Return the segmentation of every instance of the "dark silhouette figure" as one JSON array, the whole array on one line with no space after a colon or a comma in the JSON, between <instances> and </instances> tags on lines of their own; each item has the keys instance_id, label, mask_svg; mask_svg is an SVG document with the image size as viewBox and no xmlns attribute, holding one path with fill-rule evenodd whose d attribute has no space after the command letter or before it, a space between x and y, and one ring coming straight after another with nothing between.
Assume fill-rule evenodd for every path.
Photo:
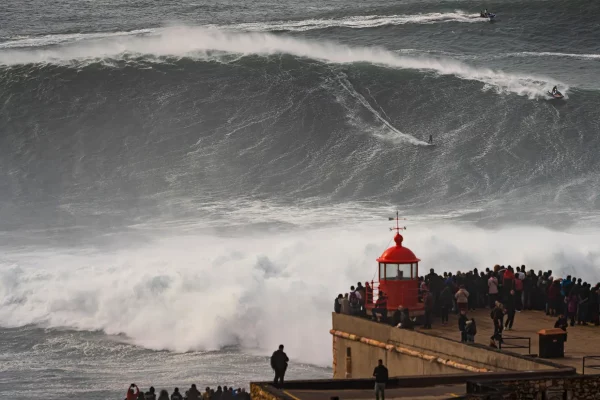
<instances>
[{"instance_id":1,"label":"dark silhouette figure","mask_svg":"<svg viewBox=\"0 0 600 400\"><path fill-rule=\"evenodd\" d=\"M283 387L284 381L284 376L288 365L289 359L286 354L283 350L285 346L280 345L278 350L274 352L271 358L271 366L275 372L274 385L277 387Z\"/></svg>"},{"instance_id":2,"label":"dark silhouette figure","mask_svg":"<svg viewBox=\"0 0 600 400\"><path fill-rule=\"evenodd\" d=\"M378 359L378 366L374 370L373 375L375 378L375 385L374 389L375 389L376 400L378 400L381 393L381 400L385 400L385 387L388 380L388 372L387 368L383 365L383 361Z\"/></svg>"},{"instance_id":3,"label":"dark silhouette figure","mask_svg":"<svg viewBox=\"0 0 600 400\"><path fill-rule=\"evenodd\" d=\"M433 144L433 138L431 134L429 136L429 140L428 142L429 144Z\"/></svg>"},{"instance_id":4,"label":"dark silhouette figure","mask_svg":"<svg viewBox=\"0 0 600 400\"><path fill-rule=\"evenodd\" d=\"M190 400L200 400L202 396L201 397L201 393L198 390L195 384L192 384L190 388L187 393L187 399Z\"/></svg>"},{"instance_id":5,"label":"dark silhouette figure","mask_svg":"<svg viewBox=\"0 0 600 400\"><path fill-rule=\"evenodd\" d=\"M176 387L171 395L171 400L183 400L183 397L180 392L178 387Z\"/></svg>"}]
</instances>

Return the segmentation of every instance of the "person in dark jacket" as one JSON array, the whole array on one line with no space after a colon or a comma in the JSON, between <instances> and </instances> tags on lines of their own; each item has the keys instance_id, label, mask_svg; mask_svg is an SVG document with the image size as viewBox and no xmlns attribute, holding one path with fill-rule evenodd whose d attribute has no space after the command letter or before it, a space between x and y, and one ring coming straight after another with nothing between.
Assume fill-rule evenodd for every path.
<instances>
[{"instance_id":1,"label":"person in dark jacket","mask_svg":"<svg viewBox=\"0 0 600 400\"><path fill-rule=\"evenodd\" d=\"M453 305L453 295L450 287L447 284L442 291L440 295L441 319L442 325L447 325L449 312Z\"/></svg>"},{"instance_id":2,"label":"person in dark jacket","mask_svg":"<svg viewBox=\"0 0 600 400\"><path fill-rule=\"evenodd\" d=\"M280 345L278 350L274 352L271 358L271 366L275 373L274 383L276 387L283 387L284 381L284 376L288 365L289 359L286 354L283 350L285 346Z\"/></svg>"},{"instance_id":3,"label":"person in dark jacket","mask_svg":"<svg viewBox=\"0 0 600 400\"><path fill-rule=\"evenodd\" d=\"M514 290L511 290L508 295L505 303L506 309L507 318L504 326L506 330L512 330L512 328L516 311L516 295Z\"/></svg>"},{"instance_id":4,"label":"person in dark jacket","mask_svg":"<svg viewBox=\"0 0 600 400\"><path fill-rule=\"evenodd\" d=\"M401 320L399 326L399 328L403 329L412 330L414 329L414 323L413 319L411 319L408 308L404 308L402 312Z\"/></svg>"},{"instance_id":5,"label":"person in dark jacket","mask_svg":"<svg viewBox=\"0 0 600 400\"><path fill-rule=\"evenodd\" d=\"M145 400L156 400L156 396L155 389L154 387L150 387L148 392L145 393Z\"/></svg>"},{"instance_id":6,"label":"person in dark jacket","mask_svg":"<svg viewBox=\"0 0 600 400\"><path fill-rule=\"evenodd\" d=\"M503 321L504 316L504 312L502 304L498 302L496 302L495 308L491 311L490 316L493 322L494 328L494 332L490 339L490 347L497 347L496 341L502 342Z\"/></svg>"},{"instance_id":7,"label":"person in dark jacket","mask_svg":"<svg viewBox=\"0 0 600 400\"><path fill-rule=\"evenodd\" d=\"M160 391L160 396L159 394L158 400L169 400L169 396L168 391L163 389L163 390Z\"/></svg>"},{"instance_id":8,"label":"person in dark jacket","mask_svg":"<svg viewBox=\"0 0 600 400\"><path fill-rule=\"evenodd\" d=\"M343 299L343 295L341 294L339 294L337 298L334 301L334 311L339 314L341 311L341 302Z\"/></svg>"},{"instance_id":9,"label":"person in dark jacket","mask_svg":"<svg viewBox=\"0 0 600 400\"><path fill-rule=\"evenodd\" d=\"M187 400L200 400L201 398L201 394L198 390L195 384L192 384L190 388L187 392Z\"/></svg>"},{"instance_id":10,"label":"person in dark jacket","mask_svg":"<svg viewBox=\"0 0 600 400\"><path fill-rule=\"evenodd\" d=\"M460 315L458 319L458 327L460 332L461 338L461 342L466 342L466 330L465 332L466 327L466 323L468 319L467 318L466 313L464 310L460 312Z\"/></svg>"},{"instance_id":11,"label":"person in dark jacket","mask_svg":"<svg viewBox=\"0 0 600 400\"><path fill-rule=\"evenodd\" d=\"M385 400L385 387L388 380L388 372L387 368L383 365L383 361L378 359L378 366L374 370L373 375L375 378L375 385L374 389L375 389L376 400L379 400L379 396L381 393L381 400Z\"/></svg>"},{"instance_id":12,"label":"person in dark jacket","mask_svg":"<svg viewBox=\"0 0 600 400\"><path fill-rule=\"evenodd\" d=\"M465 333L466 331L466 339L468 343L474 343L475 341L475 336L477 332L476 323L473 317L470 320L466 322Z\"/></svg>"},{"instance_id":13,"label":"person in dark jacket","mask_svg":"<svg viewBox=\"0 0 600 400\"><path fill-rule=\"evenodd\" d=\"M179 391L179 388L176 387L171 395L171 400L183 400L183 397Z\"/></svg>"}]
</instances>

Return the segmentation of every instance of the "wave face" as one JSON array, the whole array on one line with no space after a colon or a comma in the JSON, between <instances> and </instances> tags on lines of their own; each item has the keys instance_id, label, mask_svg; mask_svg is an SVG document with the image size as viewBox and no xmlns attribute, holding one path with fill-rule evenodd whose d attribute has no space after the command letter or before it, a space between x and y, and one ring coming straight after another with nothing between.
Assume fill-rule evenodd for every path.
<instances>
[{"instance_id":1,"label":"wave face","mask_svg":"<svg viewBox=\"0 0 600 400\"><path fill-rule=\"evenodd\" d=\"M8 0L10 19L0 12L0 332L9 339L0 371L0 397L59 399L76 392L91 400L122 395L122 380L171 386L175 383L239 384L269 378L265 356L282 341L293 358L293 376L307 378L330 376L329 314L333 297L354 282L373 279L374 261L390 238L385 220L395 208L409 218L405 243L423 259L421 267L440 271L516 263L598 281L600 268L597 225L600 214L600 127L597 28L598 3L566 9L558 2L503 2L495 24L476 17L479 2L370 1L342 5L336 0L295 2L262 0L242 4L193 2L83 2L66 10L53 2L34 1L34 13L16 0ZM547 93L555 84L567 96L565 101L548 100Z\"/></svg>"},{"instance_id":2,"label":"wave face","mask_svg":"<svg viewBox=\"0 0 600 400\"><path fill-rule=\"evenodd\" d=\"M185 206L168 208L180 218L201 202L251 196L285 201L371 201L398 204L410 209L418 204L433 208L461 208L473 202L517 203L518 210L545 204L545 208L596 209L598 183L597 130L599 91L559 85L568 98L574 90L578 99L559 103L548 101L546 93L558 79L483 67L436 55L407 55L381 47L365 47L265 33L235 33L203 28L169 28L156 33L116 34L98 39L31 48L5 48L1 53L2 154L3 216L6 226L36 226L40 220L59 222L108 214L116 219L165 214L164 202L186 202ZM426 147L428 136L433 134L437 147ZM21 118L23 110L36 110Z\"/></svg>"}]
</instances>

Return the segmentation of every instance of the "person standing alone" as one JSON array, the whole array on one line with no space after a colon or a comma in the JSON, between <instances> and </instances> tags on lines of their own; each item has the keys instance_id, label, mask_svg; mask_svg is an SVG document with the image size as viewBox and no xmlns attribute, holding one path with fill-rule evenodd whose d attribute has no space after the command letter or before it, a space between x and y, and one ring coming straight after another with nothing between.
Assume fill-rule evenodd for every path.
<instances>
[{"instance_id":1,"label":"person standing alone","mask_svg":"<svg viewBox=\"0 0 600 400\"><path fill-rule=\"evenodd\" d=\"M373 375L375 378L375 388L374 386L375 392L376 400L379 400L379 396L381 392L381 400L385 400L385 387L388 380L388 372L387 368L383 364L383 362L380 358L378 361L378 366L374 370Z\"/></svg>"},{"instance_id":2,"label":"person standing alone","mask_svg":"<svg viewBox=\"0 0 600 400\"><path fill-rule=\"evenodd\" d=\"M274 352L271 358L271 366L275 372L274 385L277 387L283 387L284 381L284 377L288 364L289 359L286 354L283 350L285 346L280 345L278 350ZM280 386L277 385L279 381Z\"/></svg>"}]
</instances>

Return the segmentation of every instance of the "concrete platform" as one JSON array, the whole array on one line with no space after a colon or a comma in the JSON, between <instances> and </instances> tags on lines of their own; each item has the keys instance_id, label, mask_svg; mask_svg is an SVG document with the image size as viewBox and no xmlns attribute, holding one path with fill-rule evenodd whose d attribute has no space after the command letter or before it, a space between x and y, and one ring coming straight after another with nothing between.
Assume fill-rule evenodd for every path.
<instances>
[{"instance_id":1,"label":"concrete platform","mask_svg":"<svg viewBox=\"0 0 600 400\"><path fill-rule=\"evenodd\" d=\"M436 386L424 388L398 388L386 390L385 395L386 400L401 399L409 399L430 400L445 399L462 396L465 392L465 384L453 385ZM371 400L375 398L374 390L289 390L284 392L295 400L328 400L333 396L338 396L341 400L350 399Z\"/></svg>"},{"instance_id":2,"label":"concrete platform","mask_svg":"<svg viewBox=\"0 0 600 400\"><path fill-rule=\"evenodd\" d=\"M594 326L575 326L567 329L568 337L565 346L565 358L554 358L549 361L571 367L576 368L578 373L582 373L582 357L590 355L600 355L600 327ZM541 311L524 311L516 314L512 331L503 331L507 339L505 344L509 346L513 344L524 345L527 341L519 340L510 340L510 337L529 337L531 341L531 354L539 354L539 337L537 332L542 329L553 328L557 318L547 316ZM489 309L481 310L471 311L466 315L470 318L475 318L478 332L475 339L476 344L488 345L493 331L493 327ZM432 325L433 329L424 330L420 328L416 329L421 332L460 341L460 334L458 330L458 315L451 315L448 326L442 326L439 318L435 318ZM524 355L528 353L527 349L506 348L507 351ZM588 373L600 373L599 369ZM600 364L597 360L592 364Z\"/></svg>"}]
</instances>

